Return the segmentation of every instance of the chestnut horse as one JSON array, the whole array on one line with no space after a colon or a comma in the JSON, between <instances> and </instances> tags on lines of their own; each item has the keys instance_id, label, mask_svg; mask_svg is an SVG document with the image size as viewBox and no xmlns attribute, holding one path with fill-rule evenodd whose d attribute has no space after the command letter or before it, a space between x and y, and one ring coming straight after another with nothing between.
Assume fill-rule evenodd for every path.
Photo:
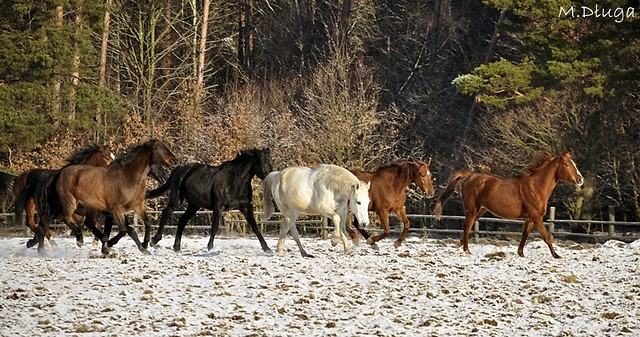
<instances>
[{"instance_id":1,"label":"chestnut horse","mask_svg":"<svg viewBox=\"0 0 640 337\"><path fill-rule=\"evenodd\" d=\"M21 222L21 215L24 208L26 215L26 221L25 225L30 228L34 234L34 238L26 242L29 249L34 246L37 242L35 235L37 228L35 221L35 203L32 197L39 180L45 176L54 174L57 170L35 168L25 171L15 178L13 186L13 193L16 199L15 203L16 213L20 213L19 222ZM65 160L67 163L64 167L81 164L90 166L105 167L111 163L115 157L108 147L102 145L92 144L75 152ZM51 233L49 230L46 234L47 239L53 244L55 244L51 239ZM27 185L33 186L33 191L24 191ZM25 200L20 199L25 196Z\"/></svg>"},{"instance_id":2,"label":"chestnut horse","mask_svg":"<svg viewBox=\"0 0 640 337\"><path fill-rule=\"evenodd\" d=\"M372 172L356 170L350 170L359 180L372 183L369 192L370 200L369 211L375 211L381 222L384 232L378 235L371 235L359 226L357 218L354 222L354 226L363 236L372 247L377 248L376 242L390 235L389 212L394 212L404 225L400 236L394 243L395 247L399 247L405 240L411 225L405 211L406 189L412 182L428 197L433 197L434 191L432 180L432 175L429 168L431 159L427 162L417 161L412 162L402 161L394 161L390 165L381 167ZM347 231L353 240L357 242L357 234L349 227Z\"/></svg>"},{"instance_id":3,"label":"chestnut horse","mask_svg":"<svg viewBox=\"0 0 640 337\"><path fill-rule=\"evenodd\" d=\"M529 165L528 169L516 178L504 178L496 175L484 173L475 173L469 170L461 170L454 173L447 188L437 200L434 212L436 219L442 219L442 208L447 199L453 194L457 185L462 182L461 192L466 218L462 242L464 251L469 253L468 240L471 228L475 221L487 211L499 217L510 219L525 219L522 236L518 249L518 255L524 257L523 249L529 234L534 225L549 248L554 259L560 257L554 250L551 239L544 226L543 222L548 200L558 181L565 181L579 185L583 185L584 179L572 158L573 154L563 150L560 155L553 157L548 156L537 160Z\"/></svg>"},{"instance_id":4,"label":"chestnut horse","mask_svg":"<svg viewBox=\"0 0 640 337\"><path fill-rule=\"evenodd\" d=\"M85 224L96 236L100 237L103 244L102 249L102 254L108 254L110 249L126 232L134 241L140 251L145 252L150 238L150 223L145 211L146 178L152 165L157 164L169 167L174 164L176 157L163 142L154 139L132 147L124 154L116 159L108 167L98 167L82 165L72 165L60 170L45 183L39 186L39 190L36 194L36 201L41 217L38 233L38 251L44 253L43 238L54 217L60 217L71 228L75 227L73 215L77 208L81 205L85 207L86 219ZM94 226L95 216L98 211L107 211L111 213L120 232L111 240ZM133 210L145 224L145 234L144 243L140 242L135 229L126 223L125 214L129 210Z\"/></svg>"}]
</instances>

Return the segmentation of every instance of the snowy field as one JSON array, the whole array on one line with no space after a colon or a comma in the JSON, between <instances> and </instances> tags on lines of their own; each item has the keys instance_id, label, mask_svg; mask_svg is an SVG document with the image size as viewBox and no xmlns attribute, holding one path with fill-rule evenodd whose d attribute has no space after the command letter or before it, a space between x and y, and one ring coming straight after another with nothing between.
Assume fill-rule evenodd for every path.
<instances>
[{"instance_id":1,"label":"snowy field","mask_svg":"<svg viewBox=\"0 0 640 337\"><path fill-rule=\"evenodd\" d=\"M123 239L109 258L104 258L89 243L78 249L73 238L58 238L57 250L49 250L49 257L39 257L35 249L25 248L26 238L0 238L0 336L640 336L640 240L629 244L613 240L601 245L556 242L557 250L563 259L553 259L541 239L532 239L525 248L525 259L516 256L517 242L498 241L471 243L472 256L464 254L454 240L430 240L412 239L399 249L394 249L392 240L382 240L379 252L363 245L355 247L352 256L344 256L341 246L332 247L329 240L307 238L302 242L315 259L302 259L294 242L288 237L284 257L262 253L257 240L248 238L217 238L214 251L206 251L207 237L185 237L182 242L183 254L176 254L170 248L174 237L165 237L149 256L139 253L129 238ZM267 238L270 247L275 250L277 238Z\"/></svg>"}]
</instances>

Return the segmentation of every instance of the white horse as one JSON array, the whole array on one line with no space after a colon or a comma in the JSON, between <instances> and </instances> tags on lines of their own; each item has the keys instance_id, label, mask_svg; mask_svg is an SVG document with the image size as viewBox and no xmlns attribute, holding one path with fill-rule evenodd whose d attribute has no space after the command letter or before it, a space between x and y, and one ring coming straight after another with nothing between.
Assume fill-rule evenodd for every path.
<instances>
[{"instance_id":1,"label":"white horse","mask_svg":"<svg viewBox=\"0 0 640 337\"><path fill-rule=\"evenodd\" d=\"M339 166L327 164L321 164L312 169L305 167L290 167L280 171L271 172L263 181L263 190L264 202L263 219L268 219L274 213L273 200L285 218L281 226L277 249L278 255L283 256L285 235L289 232L297 244L303 257L312 257L302 248L295 222L300 214L313 215L322 215L333 220L335 227L332 243L335 247L342 238L345 254L350 253L346 231L346 217L349 210L353 212L359 223L369 224L368 207L370 201L368 192L370 185L359 180L354 174Z\"/></svg>"}]
</instances>

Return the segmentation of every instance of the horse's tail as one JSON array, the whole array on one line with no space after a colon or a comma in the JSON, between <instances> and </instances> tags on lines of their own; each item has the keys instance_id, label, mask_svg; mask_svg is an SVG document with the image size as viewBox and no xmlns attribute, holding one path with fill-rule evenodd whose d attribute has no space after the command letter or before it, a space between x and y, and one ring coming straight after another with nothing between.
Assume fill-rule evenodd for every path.
<instances>
[{"instance_id":1,"label":"horse's tail","mask_svg":"<svg viewBox=\"0 0 640 337\"><path fill-rule=\"evenodd\" d=\"M279 175L279 172L275 171L268 174L265 178L262 183L263 201L263 215L262 219L265 220L269 219L273 214L275 210L274 209L272 190L272 186Z\"/></svg>"},{"instance_id":2,"label":"horse's tail","mask_svg":"<svg viewBox=\"0 0 640 337\"><path fill-rule=\"evenodd\" d=\"M37 183L35 195L35 202L42 221L50 223L53 219L61 214L62 206L56 187L58 179L62 171L63 170L58 170L44 175Z\"/></svg>"},{"instance_id":3,"label":"horse's tail","mask_svg":"<svg viewBox=\"0 0 640 337\"><path fill-rule=\"evenodd\" d=\"M446 190L440 195L437 201L435 206L434 213L436 220L440 220L442 217L442 208L444 204L453 194L458 184L463 181L467 179L473 172L469 170L459 170L454 173L448 185Z\"/></svg>"},{"instance_id":4,"label":"horse's tail","mask_svg":"<svg viewBox=\"0 0 640 337\"><path fill-rule=\"evenodd\" d=\"M23 220L22 213L26 207L27 203L30 199L34 198L40 179L35 179L32 181L27 180L26 184L15 197L13 204L14 211L15 217L15 223L20 226L23 224Z\"/></svg>"},{"instance_id":5,"label":"horse's tail","mask_svg":"<svg viewBox=\"0 0 640 337\"><path fill-rule=\"evenodd\" d=\"M146 199L153 199L158 197L162 195L168 191L172 185L172 183L176 178L179 174L177 173L181 170L175 169L170 173L170 174L163 184L155 189L151 190L147 190L145 196Z\"/></svg>"}]
</instances>

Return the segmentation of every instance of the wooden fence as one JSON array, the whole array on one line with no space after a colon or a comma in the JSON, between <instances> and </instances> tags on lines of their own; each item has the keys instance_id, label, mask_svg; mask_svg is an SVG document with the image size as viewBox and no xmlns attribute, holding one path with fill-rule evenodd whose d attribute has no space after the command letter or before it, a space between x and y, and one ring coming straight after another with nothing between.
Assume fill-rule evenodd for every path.
<instances>
[{"instance_id":1,"label":"wooden fence","mask_svg":"<svg viewBox=\"0 0 640 337\"><path fill-rule=\"evenodd\" d=\"M579 241L586 240L600 242L613 239L629 242L640 239L640 222L619 222L615 220L613 207L609 209L609 221L587 220L571 220L555 219L555 208L551 206L545 224L552 236ZM425 238L430 237L450 237L461 238L465 216L443 215L441 222L434 219L434 215L408 214L412 226L408 235ZM482 217L474 225L471 236L474 240L483 236L520 238L523 220L511 220L489 217ZM301 235L326 237L333 229L333 225L328 222L326 218L319 216L308 216L296 221ZM220 226L221 236L228 236L237 235L244 236L253 234L240 212L232 211L224 214ZM210 230L212 211L199 211L187 227L188 232L203 234ZM25 226L16 226L13 221L13 214L5 213L0 215L0 236L15 233L27 235L32 235ZM266 235L277 235L282 216L277 213L270 220L262 221L260 212L255 214L261 231ZM392 216L391 226L393 235L399 234L401 229L401 223ZM174 217L166 228L170 230L176 229L177 219L184 211L174 211ZM156 226L159 221L160 211L149 211L148 215L155 220ZM53 227L60 230L66 230L65 224L56 223ZM583 232L577 232L572 229L578 226L587 230ZM373 223L377 223L375 215L371 213ZM378 225L368 230L381 230ZM530 235L539 235L535 229Z\"/></svg>"}]
</instances>

